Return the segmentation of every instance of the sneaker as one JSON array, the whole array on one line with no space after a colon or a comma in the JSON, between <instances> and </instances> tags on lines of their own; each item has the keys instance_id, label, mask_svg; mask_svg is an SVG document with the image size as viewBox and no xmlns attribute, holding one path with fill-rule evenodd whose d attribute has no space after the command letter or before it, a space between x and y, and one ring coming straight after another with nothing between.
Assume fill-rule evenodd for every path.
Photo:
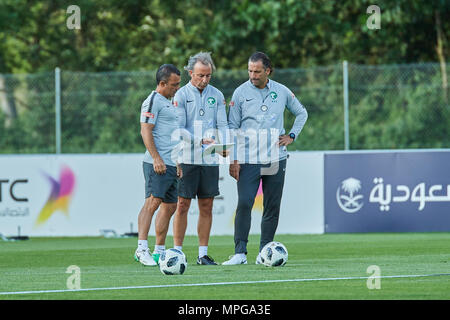
<instances>
[{"instance_id":1,"label":"sneaker","mask_svg":"<svg viewBox=\"0 0 450 320\"><path fill-rule=\"evenodd\" d=\"M138 249L135 251L134 258L137 262L139 262L145 266L155 266L157 265L153 258L149 249L144 250L140 250Z\"/></svg>"},{"instance_id":2,"label":"sneaker","mask_svg":"<svg viewBox=\"0 0 450 320\"><path fill-rule=\"evenodd\" d=\"M247 264L247 260L245 254L236 254L234 255L229 257L229 260L222 263L222 265L232 265Z\"/></svg>"},{"instance_id":3,"label":"sneaker","mask_svg":"<svg viewBox=\"0 0 450 320\"><path fill-rule=\"evenodd\" d=\"M260 265L258 264L263 264L261 257L261 255L259 252L258 255L257 255L255 264Z\"/></svg>"},{"instance_id":4,"label":"sneaker","mask_svg":"<svg viewBox=\"0 0 450 320\"><path fill-rule=\"evenodd\" d=\"M206 255L202 257L197 257L197 264L200 265L217 265L217 264L210 256Z\"/></svg>"}]
</instances>

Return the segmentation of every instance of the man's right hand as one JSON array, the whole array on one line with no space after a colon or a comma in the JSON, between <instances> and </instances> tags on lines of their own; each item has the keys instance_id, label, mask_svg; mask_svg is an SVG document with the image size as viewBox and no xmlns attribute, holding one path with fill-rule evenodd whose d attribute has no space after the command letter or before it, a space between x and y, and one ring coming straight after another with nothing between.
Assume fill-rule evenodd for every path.
<instances>
[{"instance_id":1,"label":"man's right hand","mask_svg":"<svg viewBox=\"0 0 450 320\"><path fill-rule=\"evenodd\" d=\"M234 163L230 164L229 171L230 176L234 178L238 181L239 181L239 177L240 167L239 163L236 160Z\"/></svg>"},{"instance_id":2,"label":"man's right hand","mask_svg":"<svg viewBox=\"0 0 450 320\"><path fill-rule=\"evenodd\" d=\"M201 141L202 146L204 144L206 145L211 144L215 142L215 140L211 138L203 138Z\"/></svg>"},{"instance_id":3,"label":"man's right hand","mask_svg":"<svg viewBox=\"0 0 450 320\"><path fill-rule=\"evenodd\" d=\"M166 173L166 166L164 162L160 157L157 157L153 159L153 166L154 170L156 173L161 175Z\"/></svg>"}]
</instances>

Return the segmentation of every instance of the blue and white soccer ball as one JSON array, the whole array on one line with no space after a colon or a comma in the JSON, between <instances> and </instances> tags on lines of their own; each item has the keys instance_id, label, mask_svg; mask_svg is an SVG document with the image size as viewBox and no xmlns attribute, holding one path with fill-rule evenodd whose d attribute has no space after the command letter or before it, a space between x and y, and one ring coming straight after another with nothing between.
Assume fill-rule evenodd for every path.
<instances>
[{"instance_id":1,"label":"blue and white soccer ball","mask_svg":"<svg viewBox=\"0 0 450 320\"><path fill-rule=\"evenodd\" d=\"M266 266L275 267L284 266L288 260L288 253L287 249L283 244L279 242L274 241L266 244L261 251L260 255L262 263Z\"/></svg>"},{"instance_id":2,"label":"blue and white soccer ball","mask_svg":"<svg viewBox=\"0 0 450 320\"><path fill-rule=\"evenodd\" d=\"M159 267L161 272L166 275L180 275L184 273L187 267L187 263L186 258L183 252L174 248L170 248L172 249L165 250L165 252L160 255L159 260Z\"/></svg>"}]
</instances>

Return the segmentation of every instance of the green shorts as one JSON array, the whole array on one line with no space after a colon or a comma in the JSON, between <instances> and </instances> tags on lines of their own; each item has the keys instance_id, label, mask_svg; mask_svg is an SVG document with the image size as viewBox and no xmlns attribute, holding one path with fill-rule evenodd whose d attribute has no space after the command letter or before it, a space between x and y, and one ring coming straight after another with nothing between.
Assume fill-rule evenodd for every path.
<instances>
[{"instance_id":1,"label":"green shorts","mask_svg":"<svg viewBox=\"0 0 450 320\"><path fill-rule=\"evenodd\" d=\"M181 179L179 179L178 188L178 196L185 198L189 198L193 199L197 197L200 198L211 198L219 195L219 189L218 185L219 177L219 166L208 166L188 164L180 164L183 174Z\"/></svg>"},{"instance_id":2,"label":"green shorts","mask_svg":"<svg viewBox=\"0 0 450 320\"><path fill-rule=\"evenodd\" d=\"M163 175L158 174L154 171L153 164L145 162L143 162L143 167L145 182L145 197L147 198L152 195L157 198L161 198L163 202L168 203L176 203L178 199L177 188L178 180L177 175L177 171L175 166L166 165L166 171Z\"/></svg>"}]
</instances>

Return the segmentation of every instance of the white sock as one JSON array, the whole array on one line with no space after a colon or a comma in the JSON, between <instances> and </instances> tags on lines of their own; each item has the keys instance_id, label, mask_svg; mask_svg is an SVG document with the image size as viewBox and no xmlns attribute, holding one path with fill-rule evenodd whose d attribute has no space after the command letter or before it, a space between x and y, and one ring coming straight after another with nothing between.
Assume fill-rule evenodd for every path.
<instances>
[{"instance_id":1,"label":"white sock","mask_svg":"<svg viewBox=\"0 0 450 320\"><path fill-rule=\"evenodd\" d=\"M148 249L148 240L138 240L138 246L139 250L144 250Z\"/></svg>"},{"instance_id":2,"label":"white sock","mask_svg":"<svg viewBox=\"0 0 450 320\"><path fill-rule=\"evenodd\" d=\"M165 250L165 245L155 245L154 249L154 253L160 254L164 252Z\"/></svg>"},{"instance_id":3,"label":"white sock","mask_svg":"<svg viewBox=\"0 0 450 320\"><path fill-rule=\"evenodd\" d=\"M198 249L199 255L200 258L207 255L208 247L209 246L199 246L199 251Z\"/></svg>"},{"instance_id":4,"label":"white sock","mask_svg":"<svg viewBox=\"0 0 450 320\"><path fill-rule=\"evenodd\" d=\"M174 246L174 248L180 251L182 251L182 246Z\"/></svg>"},{"instance_id":5,"label":"white sock","mask_svg":"<svg viewBox=\"0 0 450 320\"><path fill-rule=\"evenodd\" d=\"M246 257L245 253L239 253L235 254L236 256L243 259L243 258L247 258Z\"/></svg>"}]
</instances>

